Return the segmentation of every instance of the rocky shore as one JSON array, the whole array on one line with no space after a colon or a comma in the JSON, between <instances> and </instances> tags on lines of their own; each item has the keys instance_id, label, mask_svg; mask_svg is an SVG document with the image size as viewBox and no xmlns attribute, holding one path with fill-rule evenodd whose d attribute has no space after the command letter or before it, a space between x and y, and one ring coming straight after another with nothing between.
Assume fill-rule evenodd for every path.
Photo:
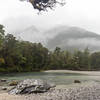
<instances>
[{"instance_id":1,"label":"rocky shore","mask_svg":"<svg viewBox=\"0 0 100 100\"><path fill-rule=\"evenodd\" d=\"M74 84L71 86L58 86L55 88L51 89L47 92L43 93L40 93L34 94L35 93L23 95L11 95L7 93L0 93L0 100L100 100L100 83L94 82L90 82L88 83Z\"/></svg>"}]
</instances>

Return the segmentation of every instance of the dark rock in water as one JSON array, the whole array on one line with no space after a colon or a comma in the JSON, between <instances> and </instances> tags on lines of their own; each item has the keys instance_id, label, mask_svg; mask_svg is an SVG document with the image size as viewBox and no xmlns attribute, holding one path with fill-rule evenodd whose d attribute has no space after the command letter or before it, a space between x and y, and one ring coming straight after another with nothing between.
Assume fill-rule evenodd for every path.
<instances>
[{"instance_id":1,"label":"dark rock in water","mask_svg":"<svg viewBox=\"0 0 100 100\"><path fill-rule=\"evenodd\" d=\"M39 79L27 79L19 83L18 84L15 88L9 91L10 94L25 94L28 93L26 94L35 93L41 93L46 92L51 88L55 87L55 85L43 80Z\"/></svg>"},{"instance_id":2,"label":"dark rock in water","mask_svg":"<svg viewBox=\"0 0 100 100\"><path fill-rule=\"evenodd\" d=\"M78 80L74 80L74 83L80 83L82 82Z\"/></svg>"},{"instance_id":3,"label":"dark rock in water","mask_svg":"<svg viewBox=\"0 0 100 100\"><path fill-rule=\"evenodd\" d=\"M16 86L18 83L18 81L13 81L9 83L9 86Z\"/></svg>"},{"instance_id":4,"label":"dark rock in water","mask_svg":"<svg viewBox=\"0 0 100 100\"><path fill-rule=\"evenodd\" d=\"M7 90L7 87L2 87L2 90Z\"/></svg>"},{"instance_id":5,"label":"dark rock in water","mask_svg":"<svg viewBox=\"0 0 100 100\"><path fill-rule=\"evenodd\" d=\"M0 82L7 82L7 80L5 79L1 79Z\"/></svg>"}]
</instances>

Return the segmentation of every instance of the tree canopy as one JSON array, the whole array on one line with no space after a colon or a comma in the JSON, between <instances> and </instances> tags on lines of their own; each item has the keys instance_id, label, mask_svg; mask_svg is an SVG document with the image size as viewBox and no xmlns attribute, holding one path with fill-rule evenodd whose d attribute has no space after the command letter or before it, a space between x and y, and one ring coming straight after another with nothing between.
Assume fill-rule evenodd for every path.
<instances>
[{"instance_id":1,"label":"tree canopy","mask_svg":"<svg viewBox=\"0 0 100 100\"><path fill-rule=\"evenodd\" d=\"M47 8L53 9L57 4L64 5L65 3L65 1L63 0L57 1L59 0L19 0L21 1L25 1L29 2L33 5L34 9L37 9L39 11L47 11Z\"/></svg>"},{"instance_id":2,"label":"tree canopy","mask_svg":"<svg viewBox=\"0 0 100 100\"><path fill-rule=\"evenodd\" d=\"M88 48L85 49L81 51L82 50L76 50L73 52L71 52L67 50L63 50L59 47L56 47L54 51L50 51L49 49L45 47L40 43L33 43L26 41L17 40L12 34L9 34L5 35L4 27L1 24L0 26L0 72L18 72L33 71L50 70L64 69L71 70L100 70L100 52L90 52Z\"/></svg>"}]
</instances>

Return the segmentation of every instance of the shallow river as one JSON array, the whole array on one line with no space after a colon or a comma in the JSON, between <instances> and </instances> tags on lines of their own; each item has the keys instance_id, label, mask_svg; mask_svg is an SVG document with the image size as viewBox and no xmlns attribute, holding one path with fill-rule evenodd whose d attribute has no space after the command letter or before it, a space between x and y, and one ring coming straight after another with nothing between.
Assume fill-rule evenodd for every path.
<instances>
[{"instance_id":1,"label":"shallow river","mask_svg":"<svg viewBox=\"0 0 100 100\"><path fill-rule=\"evenodd\" d=\"M11 80L23 80L29 78L31 78L38 79L36 78L40 79L49 80L47 81L53 82L57 85L65 85L70 84L74 82L74 80L79 80L83 82L88 81L95 81L100 82L100 76L98 75L94 75L94 76L82 74L70 73L51 73L45 72L47 73L43 72L26 72L24 73L14 73L2 75L0 75L0 79L6 79L10 81Z\"/></svg>"}]
</instances>

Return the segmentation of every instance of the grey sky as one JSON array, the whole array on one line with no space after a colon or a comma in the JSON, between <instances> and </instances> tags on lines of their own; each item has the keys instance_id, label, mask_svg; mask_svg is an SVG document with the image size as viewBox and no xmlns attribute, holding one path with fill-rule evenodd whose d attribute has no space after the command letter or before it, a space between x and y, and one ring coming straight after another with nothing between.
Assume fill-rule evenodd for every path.
<instances>
[{"instance_id":1,"label":"grey sky","mask_svg":"<svg viewBox=\"0 0 100 100\"><path fill-rule=\"evenodd\" d=\"M25 2L21 2L18 0L0 0L0 23L5 25L9 31L13 31L14 30L19 29L19 30L23 28L23 29L32 25L36 25L36 27L40 27L44 29L46 28L44 27L49 28L58 25L76 26L84 28L91 31L96 32L100 34L100 0L66 0L66 5L63 7L56 7L54 11L49 10L48 12L43 12L42 14L38 15L37 16L37 11L35 11L30 3ZM14 24L16 27L16 29L13 28Z\"/></svg>"}]
</instances>

